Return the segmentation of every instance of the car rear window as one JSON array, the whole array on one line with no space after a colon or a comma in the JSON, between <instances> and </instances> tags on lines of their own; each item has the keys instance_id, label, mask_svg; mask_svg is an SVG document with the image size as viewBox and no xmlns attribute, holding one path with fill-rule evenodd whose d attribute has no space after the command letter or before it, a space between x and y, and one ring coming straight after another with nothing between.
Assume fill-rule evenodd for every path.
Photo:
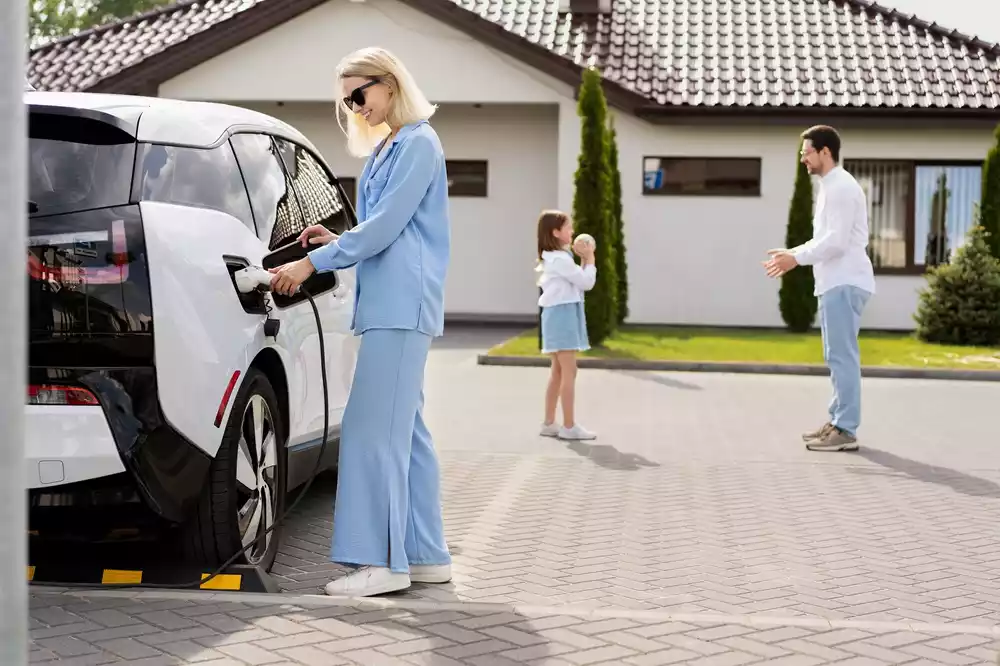
<instances>
[{"instance_id":1,"label":"car rear window","mask_svg":"<svg viewBox=\"0 0 1000 666\"><path fill-rule=\"evenodd\" d=\"M33 112L29 116L29 215L36 216L75 212L125 204L129 202L136 147L134 140L125 132L109 124L90 118Z\"/></svg>"}]
</instances>

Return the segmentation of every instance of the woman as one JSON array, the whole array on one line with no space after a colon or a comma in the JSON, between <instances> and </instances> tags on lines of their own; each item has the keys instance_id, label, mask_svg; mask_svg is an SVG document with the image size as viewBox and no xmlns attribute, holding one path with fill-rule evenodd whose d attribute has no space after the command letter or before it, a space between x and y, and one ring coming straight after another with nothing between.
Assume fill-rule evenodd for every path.
<instances>
[{"instance_id":1,"label":"woman","mask_svg":"<svg viewBox=\"0 0 1000 666\"><path fill-rule=\"evenodd\" d=\"M451 558L445 542L441 515L439 469L430 434L422 417L424 368L432 338L443 333L443 291L450 250L450 229L445 161L439 138L427 121L437 108L429 103L401 62L382 48L365 48L349 55L337 67L337 78L343 97L337 117L352 155L368 158L359 181L357 209L360 225L338 237L318 225L302 232L300 242L323 245L301 260L273 269L272 290L289 295L314 272L356 267L357 283L353 329L362 338L353 384L343 418L331 560L353 567L353 571L325 586L327 594L338 596L369 596L407 589L412 582L443 583L451 580Z\"/></svg>"}]
</instances>

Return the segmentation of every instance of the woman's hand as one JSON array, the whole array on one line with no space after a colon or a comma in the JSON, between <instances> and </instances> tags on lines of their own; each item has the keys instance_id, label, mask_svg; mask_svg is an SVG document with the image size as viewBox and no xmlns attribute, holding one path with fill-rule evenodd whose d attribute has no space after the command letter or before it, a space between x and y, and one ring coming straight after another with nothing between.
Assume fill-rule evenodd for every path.
<instances>
[{"instance_id":1,"label":"woman's hand","mask_svg":"<svg viewBox=\"0 0 1000 666\"><path fill-rule=\"evenodd\" d=\"M274 274L271 283L271 291L291 297L301 284L315 272L315 268L309 258L305 258L268 270Z\"/></svg>"},{"instance_id":2,"label":"woman's hand","mask_svg":"<svg viewBox=\"0 0 1000 666\"><path fill-rule=\"evenodd\" d=\"M311 225L303 230L297 239L303 247L308 247L308 245L325 245L337 239L339 237L330 231L325 227L321 225Z\"/></svg>"}]
</instances>

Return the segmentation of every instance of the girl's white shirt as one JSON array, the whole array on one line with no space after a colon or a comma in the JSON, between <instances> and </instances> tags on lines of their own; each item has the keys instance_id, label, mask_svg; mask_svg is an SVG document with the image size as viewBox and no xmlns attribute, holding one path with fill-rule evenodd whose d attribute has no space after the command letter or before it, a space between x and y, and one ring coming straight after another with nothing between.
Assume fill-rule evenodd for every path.
<instances>
[{"instance_id":1,"label":"girl's white shirt","mask_svg":"<svg viewBox=\"0 0 1000 666\"><path fill-rule=\"evenodd\" d=\"M575 262L571 253L567 250L543 251L537 270L540 274L537 284L543 289L538 302L540 307L548 307L556 305L583 301L585 292L593 288L596 280L596 266L592 264L581 267Z\"/></svg>"}]
</instances>

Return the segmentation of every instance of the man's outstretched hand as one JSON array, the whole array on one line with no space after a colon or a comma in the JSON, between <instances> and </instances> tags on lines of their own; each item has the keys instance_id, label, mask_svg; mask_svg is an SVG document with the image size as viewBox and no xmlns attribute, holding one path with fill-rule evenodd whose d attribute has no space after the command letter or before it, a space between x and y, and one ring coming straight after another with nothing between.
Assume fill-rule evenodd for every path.
<instances>
[{"instance_id":1,"label":"man's outstretched hand","mask_svg":"<svg viewBox=\"0 0 1000 666\"><path fill-rule=\"evenodd\" d=\"M780 277L787 273L799 265L795 257L786 249L780 248L767 251L770 258L762 263L766 270L768 277L775 278Z\"/></svg>"}]
</instances>

